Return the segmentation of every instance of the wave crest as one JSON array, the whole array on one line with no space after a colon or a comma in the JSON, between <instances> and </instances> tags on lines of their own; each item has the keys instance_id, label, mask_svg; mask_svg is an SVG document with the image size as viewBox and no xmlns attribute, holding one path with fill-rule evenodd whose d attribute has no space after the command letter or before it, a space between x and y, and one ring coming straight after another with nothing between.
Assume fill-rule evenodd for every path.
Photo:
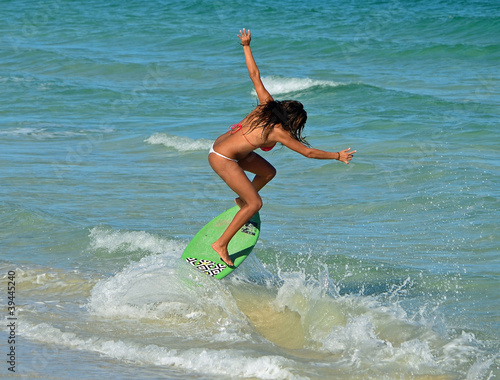
<instances>
[{"instance_id":1,"label":"wave crest","mask_svg":"<svg viewBox=\"0 0 500 380\"><path fill-rule=\"evenodd\" d=\"M172 135L165 133L156 133L144 140L147 143L153 145L163 145L167 147L172 148L178 151L200 151L209 149L213 141L208 139L193 139L186 137Z\"/></svg>"},{"instance_id":2,"label":"wave crest","mask_svg":"<svg viewBox=\"0 0 500 380\"><path fill-rule=\"evenodd\" d=\"M317 87L327 88L330 87L336 87L341 86L346 84L338 82L321 80L316 80L308 78L290 78L275 76L270 76L262 78L263 83L266 88L271 94L276 95L284 94L302 91ZM255 89L254 91L253 89L252 94L256 95Z\"/></svg>"},{"instance_id":3,"label":"wave crest","mask_svg":"<svg viewBox=\"0 0 500 380\"><path fill-rule=\"evenodd\" d=\"M120 250L127 252L133 252L139 250L150 252L156 254L164 253L166 251L174 251L182 249L182 244L156 236L144 231L130 231L110 230L100 227L95 227L90 230L89 236L92 249L104 249L110 252L114 252Z\"/></svg>"}]
</instances>

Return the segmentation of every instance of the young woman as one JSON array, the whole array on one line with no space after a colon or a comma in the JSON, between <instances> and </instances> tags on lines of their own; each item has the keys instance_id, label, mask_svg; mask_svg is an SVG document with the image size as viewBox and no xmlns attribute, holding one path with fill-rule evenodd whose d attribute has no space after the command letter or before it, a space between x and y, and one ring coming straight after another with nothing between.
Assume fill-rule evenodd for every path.
<instances>
[{"instance_id":1,"label":"young woman","mask_svg":"<svg viewBox=\"0 0 500 380\"><path fill-rule=\"evenodd\" d=\"M208 158L210 164L213 169L238 196L235 200L240 209L221 237L213 243L212 247L229 267L234 265L228 253L228 245L231 239L236 233L262 206L262 200L258 192L275 176L276 170L271 164L253 151L259 148L265 151L272 150L277 142L309 158L322 159L335 159L348 164L355 152L349 148L336 152L329 152L311 148L301 135L308 115L299 101L275 101L263 85L258 68L254 60L250 47L251 35L250 30L243 29L238 36L243 47L248 71L256 91L259 101L259 105L239 123L233 126L225 133L216 139L211 148ZM256 174L251 182L246 175L245 171Z\"/></svg>"}]
</instances>

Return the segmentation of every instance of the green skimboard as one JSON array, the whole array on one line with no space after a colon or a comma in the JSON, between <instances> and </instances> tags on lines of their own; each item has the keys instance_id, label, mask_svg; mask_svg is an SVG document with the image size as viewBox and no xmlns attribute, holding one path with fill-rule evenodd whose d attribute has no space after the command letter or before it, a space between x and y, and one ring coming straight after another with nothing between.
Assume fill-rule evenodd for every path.
<instances>
[{"instance_id":1,"label":"green skimboard","mask_svg":"<svg viewBox=\"0 0 500 380\"><path fill-rule=\"evenodd\" d=\"M231 240L228 246L229 256L234 263L233 267L227 266L217 253L213 250L211 246L222 234L228 226L237 212L239 211L239 207L235 206L216 217L207 224L195 235L186 248L181 258L188 263L200 271L208 275L218 279L222 279L236 269L248 256L257 242L260 232L260 225L261 225L259 213L256 213L235 235Z\"/></svg>"}]
</instances>

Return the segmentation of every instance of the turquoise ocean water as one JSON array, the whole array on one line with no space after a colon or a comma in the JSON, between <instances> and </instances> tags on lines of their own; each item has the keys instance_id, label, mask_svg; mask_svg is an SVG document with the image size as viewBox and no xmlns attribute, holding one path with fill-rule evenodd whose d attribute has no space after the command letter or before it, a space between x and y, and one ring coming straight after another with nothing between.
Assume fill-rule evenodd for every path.
<instances>
[{"instance_id":1,"label":"turquoise ocean water","mask_svg":"<svg viewBox=\"0 0 500 380\"><path fill-rule=\"evenodd\" d=\"M0 377L63 379L192 379L494 379L500 377L500 211L500 73L500 4L496 1L301 1L78 1L2 1L0 31L0 251L1 300ZM248 260L229 277L218 282L194 271L178 259L190 239L209 220L233 205L234 195L211 170L206 159L211 142L257 105L237 34L242 27L252 29L252 48L266 86L277 99L297 99L304 103L309 116L305 132L313 147L335 151L350 147L358 151L350 166L334 161L309 160L283 147L263 154L277 168L278 176L263 190L262 237ZM10 335L8 299L15 302L15 373L9 371ZM15 294L8 291L9 276L15 279Z\"/></svg>"}]
</instances>

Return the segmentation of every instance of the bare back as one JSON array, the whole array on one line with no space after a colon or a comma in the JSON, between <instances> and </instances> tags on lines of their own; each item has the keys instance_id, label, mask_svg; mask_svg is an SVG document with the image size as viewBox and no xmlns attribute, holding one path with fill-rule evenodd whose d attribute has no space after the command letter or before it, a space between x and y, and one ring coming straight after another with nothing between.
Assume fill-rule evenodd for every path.
<instances>
[{"instance_id":1,"label":"bare back","mask_svg":"<svg viewBox=\"0 0 500 380\"><path fill-rule=\"evenodd\" d=\"M268 138L266 141L263 135L263 129L260 127L252 129L250 125L247 124L246 118L239 123L231 127L228 132L224 133L215 140L214 147L218 152L226 156L239 160L243 159L256 149L260 147L274 146L276 142Z\"/></svg>"}]
</instances>

